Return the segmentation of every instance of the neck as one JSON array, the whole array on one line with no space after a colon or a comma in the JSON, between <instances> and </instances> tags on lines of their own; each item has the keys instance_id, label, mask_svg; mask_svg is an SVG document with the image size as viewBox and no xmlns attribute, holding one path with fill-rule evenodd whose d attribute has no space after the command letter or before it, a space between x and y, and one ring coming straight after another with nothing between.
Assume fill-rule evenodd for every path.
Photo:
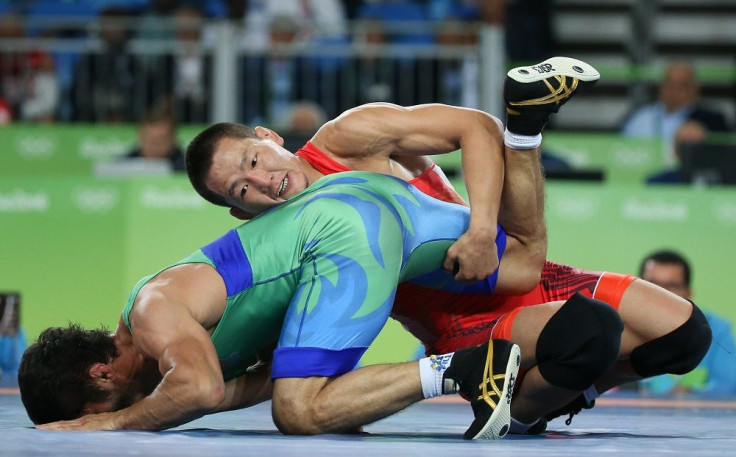
<instances>
[{"instance_id":1,"label":"neck","mask_svg":"<svg viewBox=\"0 0 736 457\"><path fill-rule=\"evenodd\" d=\"M311 165L307 160L300 156L295 156L299 161L301 167L308 181L308 185L312 185L316 181L325 176L325 175Z\"/></svg>"}]
</instances>

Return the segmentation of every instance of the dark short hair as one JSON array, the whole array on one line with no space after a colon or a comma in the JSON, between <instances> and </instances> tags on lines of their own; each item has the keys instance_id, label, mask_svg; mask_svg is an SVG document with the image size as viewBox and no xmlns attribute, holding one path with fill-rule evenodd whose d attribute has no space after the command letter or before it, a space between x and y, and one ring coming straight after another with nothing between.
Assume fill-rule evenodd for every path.
<instances>
[{"instance_id":1,"label":"dark short hair","mask_svg":"<svg viewBox=\"0 0 736 457\"><path fill-rule=\"evenodd\" d=\"M30 418L35 424L74 419L81 416L84 406L90 402L102 401L108 398L108 393L97 388L88 372L94 363L108 363L117 356L117 350L112 336L104 328L96 330L84 330L80 325L71 324L67 327L56 327L48 328L41 333L36 343L27 348L21 360L18 375L18 381L22 401Z\"/></svg>"},{"instance_id":2,"label":"dark short hair","mask_svg":"<svg viewBox=\"0 0 736 457\"><path fill-rule=\"evenodd\" d=\"M687 287L690 287L691 281L691 269L688 260L681 254L673 250L660 250L652 253L642 260L639 271L639 277L643 276L645 266L647 262L652 261L659 263L680 265L683 269L685 283Z\"/></svg>"},{"instance_id":3,"label":"dark short hair","mask_svg":"<svg viewBox=\"0 0 736 457\"><path fill-rule=\"evenodd\" d=\"M206 178L212 166L214 153L220 141L225 138L234 138L239 139L258 138L253 129L245 125L233 123L217 123L200 132L188 145L186 153L186 169L190 182L199 195L212 204L229 207L225 200L207 187Z\"/></svg>"}]
</instances>

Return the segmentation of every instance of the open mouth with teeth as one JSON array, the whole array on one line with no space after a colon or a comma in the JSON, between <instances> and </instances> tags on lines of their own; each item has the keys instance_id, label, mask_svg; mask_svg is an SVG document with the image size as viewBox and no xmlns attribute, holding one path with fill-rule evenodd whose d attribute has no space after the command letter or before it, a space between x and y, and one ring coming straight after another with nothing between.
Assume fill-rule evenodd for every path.
<instances>
[{"instance_id":1,"label":"open mouth with teeth","mask_svg":"<svg viewBox=\"0 0 736 457\"><path fill-rule=\"evenodd\" d=\"M288 186L289 181L287 176L285 176L281 183L279 188L278 190L277 197L281 197L281 196L284 192Z\"/></svg>"}]
</instances>

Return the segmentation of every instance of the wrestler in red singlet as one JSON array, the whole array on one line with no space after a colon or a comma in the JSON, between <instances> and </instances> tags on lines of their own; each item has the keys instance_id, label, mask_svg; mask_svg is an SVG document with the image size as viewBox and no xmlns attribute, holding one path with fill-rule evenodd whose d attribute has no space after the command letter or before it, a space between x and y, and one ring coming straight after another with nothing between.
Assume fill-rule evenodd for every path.
<instances>
[{"instance_id":1,"label":"wrestler in red singlet","mask_svg":"<svg viewBox=\"0 0 736 457\"><path fill-rule=\"evenodd\" d=\"M622 295L635 277L607 272L590 272L546 260L541 276L541 282L531 291L522 295L505 295L461 294L426 288L407 283L399 284L391 315L423 343L427 354L442 354L485 342L492 336L496 338L510 339L513 320L521 308L557 300L567 300L576 292L605 302L617 309ZM466 204L449 182L439 166L433 163L429 168L409 182L426 194L445 201L462 204ZM324 175L351 170L326 155L309 142L295 154L302 157Z\"/></svg>"}]
</instances>

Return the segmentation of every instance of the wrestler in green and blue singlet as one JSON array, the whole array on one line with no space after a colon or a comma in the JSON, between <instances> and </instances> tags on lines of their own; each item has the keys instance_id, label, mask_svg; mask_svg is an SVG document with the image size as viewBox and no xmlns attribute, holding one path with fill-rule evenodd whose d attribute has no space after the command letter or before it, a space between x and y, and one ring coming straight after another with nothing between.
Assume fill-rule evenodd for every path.
<instances>
[{"instance_id":1,"label":"wrestler in green and blue singlet","mask_svg":"<svg viewBox=\"0 0 736 457\"><path fill-rule=\"evenodd\" d=\"M498 270L485 281L469 286L456 283L441 268L447 249L467 230L470 211L465 207L431 198L405 182L389 176L362 172L347 172L326 176L287 202L262 214L175 264L204 263L212 265L223 278L227 291L227 307L211 338L217 351L225 380L236 377L257 361L257 353L277 342L272 369L272 378L340 375L352 369L388 319L398 282L409 280L422 285L460 292L491 293L497 280ZM160 271L140 280L133 289L123 313L126 325L130 328L129 315L138 291ZM499 227L496 241L500 262L506 243L506 233Z\"/></svg>"}]
</instances>

